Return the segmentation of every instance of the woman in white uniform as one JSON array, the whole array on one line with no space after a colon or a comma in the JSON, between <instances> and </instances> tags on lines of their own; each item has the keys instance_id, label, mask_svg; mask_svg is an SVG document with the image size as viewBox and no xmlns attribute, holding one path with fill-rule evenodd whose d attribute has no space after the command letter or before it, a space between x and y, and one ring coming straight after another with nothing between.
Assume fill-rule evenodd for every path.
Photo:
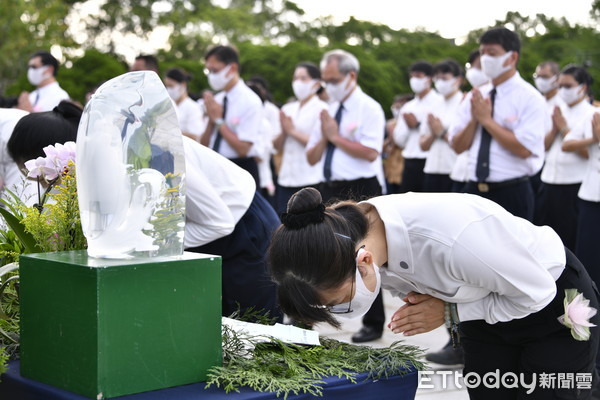
<instances>
[{"instance_id":1,"label":"woman in white uniform","mask_svg":"<svg viewBox=\"0 0 600 400\"><path fill-rule=\"evenodd\" d=\"M193 78L188 73L178 68L171 68L165 73L164 83L169 95L174 102L181 130L184 135L198 141L200 137L206 128L207 123L207 119L200 105L189 97L188 92L188 82Z\"/></svg>"},{"instance_id":2,"label":"woman in white uniform","mask_svg":"<svg viewBox=\"0 0 600 400\"><path fill-rule=\"evenodd\" d=\"M551 228L536 226L509 213L498 204L478 196L452 193L413 193L377 197L358 204L345 202L325 208L318 191L308 187L291 196L286 213L282 217L283 223L274 234L269 253L271 272L276 283L282 311L297 320L307 323L326 322L339 327L338 318L359 317L369 309L381 286L407 302L392 317L388 327L394 332L412 335L429 331L445 323L454 328L460 326L460 340L465 352L465 370L481 377L488 373L515 374L530 382L541 374L584 374L590 386L595 367L595 356L598 346L598 327L589 328L590 335L575 341L573 329L558 321L565 312L565 289L573 289L589 301L589 307L598 308L597 292L585 269ZM499 388L489 388L484 385L469 388L470 399L515 399L525 395L526 388L504 382ZM545 388L539 385L527 398L590 398L591 390L581 386ZM587 307L581 325L598 324L600 317Z\"/></svg>"}]
</instances>

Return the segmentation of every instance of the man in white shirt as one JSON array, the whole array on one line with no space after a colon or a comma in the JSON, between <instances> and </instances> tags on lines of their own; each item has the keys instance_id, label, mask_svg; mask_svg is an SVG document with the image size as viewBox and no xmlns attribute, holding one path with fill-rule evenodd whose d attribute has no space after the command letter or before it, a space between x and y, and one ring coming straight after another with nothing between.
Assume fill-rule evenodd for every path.
<instances>
[{"instance_id":1,"label":"man in white shirt","mask_svg":"<svg viewBox=\"0 0 600 400\"><path fill-rule=\"evenodd\" d=\"M321 110L321 131L313 132L306 147L306 152L309 163L313 165L323 159L323 172L324 180L321 191L325 201L334 199L343 200L353 199L358 200L380 195L382 190L378 177L382 172L381 154L384 138L385 118L382 106L363 92L357 82L360 65L355 56L345 51L337 49L325 54L321 61L321 78L325 82L328 95L333 101L328 110ZM365 342L381 337L385 320L381 292L370 313L365 316L362 329L351 338L356 342Z\"/></svg>"},{"instance_id":2,"label":"man in white shirt","mask_svg":"<svg viewBox=\"0 0 600 400\"><path fill-rule=\"evenodd\" d=\"M420 130L425 128L428 122L428 115L443 108L444 100L442 96L431 88L433 73L433 66L427 61L417 61L409 68L411 90L415 93L414 99L405 104L400 111L393 134L393 138L397 145L403 149L402 153L404 158L404 168L402 173L401 192L423 192L424 176L424 168L428 152L422 149L419 143Z\"/></svg>"},{"instance_id":3,"label":"man in white shirt","mask_svg":"<svg viewBox=\"0 0 600 400\"><path fill-rule=\"evenodd\" d=\"M186 166L186 218L184 244L186 251L220 255L222 259L222 312L225 317L237 311L239 306L241 312L252 308L256 311L269 312L269 317L277 318L282 323L282 316L277 302L275 285L270 279L265 261L265 257L272 233L280 223L279 218L270 205L256 190L255 181L249 173L217 153L189 138L184 136L183 141Z\"/></svg>"},{"instance_id":4,"label":"man in white shirt","mask_svg":"<svg viewBox=\"0 0 600 400\"><path fill-rule=\"evenodd\" d=\"M467 192L480 195L496 202L515 215L532 220L534 211L534 196L529 177L535 174L541 168L544 157L544 132L539 128L544 126L545 107L544 100L540 93L528 83L522 79L516 68L520 53L520 41L517 34L505 28L493 28L484 33L480 39L480 46L482 70L492 80L491 84L485 85L470 92L461 106L455 123L450 130L450 141L457 154L469 149L469 171L470 179L465 188Z\"/></svg>"},{"instance_id":5,"label":"man in white shirt","mask_svg":"<svg viewBox=\"0 0 600 400\"><path fill-rule=\"evenodd\" d=\"M69 95L60 86L56 79L56 75L59 68L58 60L48 52L44 51L38 51L31 56L28 63L28 71L27 76L30 83L37 87L32 93L22 92L18 101L18 108L22 109L29 112L39 112L50 111L63 100L69 100Z\"/></svg>"},{"instance_id":6,"label":"man in white shirt","mask_svg":"<svg viewBox=\"0 0 600 400\"><path fill-rule=\"evenodd\" d=\"M424 168L424 181L423 186L425 192L452 192L452 182L450 174L456 161L457 155L448 143L448 127L455 116L458 108L464 96L460 88L463 80L461 68L456 61L449 59L434 65L434 84L437 92L442 95L444 100L441 108L433 110L427 114L426 120L421 126L419 143L422 150L428 152Z\"/></svg>"},{"instance_id":7,"label":"man in white shirt","mask_svg":"<svg viewBox=\"0 0 600 400\"><path fill-rule=\"evenodd\" d=\"M209 84L213 90L220 92L215 95L206 91L203 95L204 103L209 120L205 131L201 138L201 143L213 149L250 173L254 178L258 188L260 183L257 161L253 158L259 154L253 154L253 145L259 141L263 118L263 105L259 96L250 89L240 77L239 55L233 47L220 45L212 48L205 54L205 66Z\"/></svg>"}]
</instances>

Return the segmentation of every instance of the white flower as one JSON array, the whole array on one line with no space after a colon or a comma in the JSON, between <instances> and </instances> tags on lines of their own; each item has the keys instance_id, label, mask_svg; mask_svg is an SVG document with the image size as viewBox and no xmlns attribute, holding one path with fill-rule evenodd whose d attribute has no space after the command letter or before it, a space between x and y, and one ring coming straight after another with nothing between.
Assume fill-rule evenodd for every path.
<instances>
[{"instance_id":1,"label":"white flower","mask_svg":"<svg viewBox=\"0 0 600 400\"><path fill-rule=\"evenodd\" d=\"M576 289L566 289L564 302L565 314L559 317L558 318L559 322L571 329L571 334L576 340L583 341L589 340L590 334L589 328L596 326L588 321L598 312L595 308L589 306L589 300L584 298L582 293L578 293Z\"/></svg>"},{"instance_id":2,"label":"white flower","mask_svg":"<svg viewBox=\"0 0 600 400\"><path fill-rule=\"evenodd\" d=\"M59 173L56 168L53 162L47 158L42 157L38 157L37 159L27 161L25 164L26 169L29 171L27 177L36 179L41 178L50 181L57 178Z\"/></svg>"}]
</instances>

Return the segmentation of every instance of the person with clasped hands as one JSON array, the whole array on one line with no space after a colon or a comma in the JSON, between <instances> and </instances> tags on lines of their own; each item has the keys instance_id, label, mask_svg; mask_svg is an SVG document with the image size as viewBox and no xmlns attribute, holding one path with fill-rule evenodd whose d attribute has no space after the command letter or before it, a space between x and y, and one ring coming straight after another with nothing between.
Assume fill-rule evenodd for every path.
<instances>
[{"instance_id":1,"label":"person with clasped hands","mask_svg":"<svg viewBox=\"0 0 600 400\"><path fill-rule=\"evenodd\" d=\"M58 60L47 51L38 51L31 56L28 62L27 78L30 83L37 88L30 93L23 91L19 97L17 107L29 112L42 112L51 111L63 100L68 100L69 96L67 92L62 89L56 79L56 75L59 68Z\"/></svg>"},{"instance_id":2,"label":"person with clasped hands","mask_svg":"<svg viewBox=\"0 0 600 400\"><path fill-rule=\"evenodd\" d=\"M258 155L253 148L254 144L259 142L263 118L263 105L259 96L246 85L240 76L239 56L237 50L230 46L219 45L208 50L205 56L205 71L208 77L208 82L212 89L219 92L215 96L210 92L203 93L203 99L209 121L200 141L204 145L210 147L250 173L254 178L258 187L260 187L258 165L254 157Z\"/></svg>"},{"instance_id":3,"label":"person with clasped hands","mask_svg":"<svg viewBox=\"0 0 600 400\"><path fill-rule=\"evenodd\" d=\"M469 149L469 168L470 180L465 187L466 192L479 195L495 201L515 215L532 220L534 212L534 196L529 177L538 172L544 162L544 131L539 128L544 126L545 104L542 95L531 85L521 78L516 68L520 55L520 40L517 34L505 28L494 28L485 32L480 39L481 64L483 72L491 79L491 83L472 90L467 96L459 109L457 117L449 132L451 146L459 153Z\"/></svg>"},{"instance_id":4,"label":"person with clasped hands","mask_svg":"<svg viewBox=\"0 0 600 400\"><path fill-rule=\"evenodd\" d=\"M278 296L283 312L296 320L308 323L327 322L339 328L341 320L359 317L369 309L381 287L406 303L393 314L388 326L394 333L410 336L430 331L446 323L455 332L460 329L460 339L465 352L465 374L512 373L530 382L541 374L586 373L591 379L595 369L594 359L598 346L600 315L596 314L598 302L592 281L581 263L563 244L552 228L536 226L524 219L514 216L494 202L476 195L452 193L413 193L382 196L358 203L344 202L325 207L318 191L306 187L291 197L281 226L274 232L268 255L272 276L278 287ZM482 386L468 388L470 399L524 399L527 388ZM538 399L570 398L589 399L592 391L572 387L536 388L530 397ZM565 307L566 289L572 289L581 295ZM588 334L579 335L574 329L592 323ZM572 306L581 312L581 318L574 316Z\"/></svg>"}]
</instances>

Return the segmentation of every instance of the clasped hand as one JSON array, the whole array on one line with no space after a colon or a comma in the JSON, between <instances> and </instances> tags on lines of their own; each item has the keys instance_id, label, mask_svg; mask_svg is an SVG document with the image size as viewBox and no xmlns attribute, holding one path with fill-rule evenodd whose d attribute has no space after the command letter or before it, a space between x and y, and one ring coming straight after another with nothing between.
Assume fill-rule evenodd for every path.
<instances>
[{"instance_id":1,"label":"clasped hand","mask_svg":"<svg viewBox=\"0 0 600 400\"><path fill-rule=\"evenodd\" d=\"M391 321L387 326L395 333L402 333L406 336L411 336L416 334L428 332L444 324L444 312L445 306L443 301L429 295L412 292L402 299L406 303L393 314Z\"/></svg>"},{"instance_id":2,"label":"clasped hand","mask_svg":"<svg viewBox=\"0 0 600 400\"><path fill-rule=\"evenodd\" d=\"M479 90L473 88L473 94L471 100L471 107L472 117L478 122L483 124L486 119L491 118L492 114L492 108L491 103L489 98L484 98Z\"/></svg>"},{"instance_id":3,"label":"clasped hand","mask_svg":"<svg viewBox=\"0 0 600 400\"><path fill-rule=\"evenodd\" d=\"M339 135L339 128L337 123L335 119L331 117L331 116L327 110L322 110L320 115L321 125L322 134L324 138L331 142L332 142L335 137Z\"/></svg>"},{"instance_id":4,"label":"clasped hand","mask_svg":"<svg viewBox=\"0 0 600 400\"><path fill-rule=\"evenodd\" d=\"M214 100L214 95L210 92L205 92L203 95L204 104L206 109L206 112L210 120L214 122L217 118L223 118L223 106L217 103L215 99Z\"/></svg>"}]
</instances>

